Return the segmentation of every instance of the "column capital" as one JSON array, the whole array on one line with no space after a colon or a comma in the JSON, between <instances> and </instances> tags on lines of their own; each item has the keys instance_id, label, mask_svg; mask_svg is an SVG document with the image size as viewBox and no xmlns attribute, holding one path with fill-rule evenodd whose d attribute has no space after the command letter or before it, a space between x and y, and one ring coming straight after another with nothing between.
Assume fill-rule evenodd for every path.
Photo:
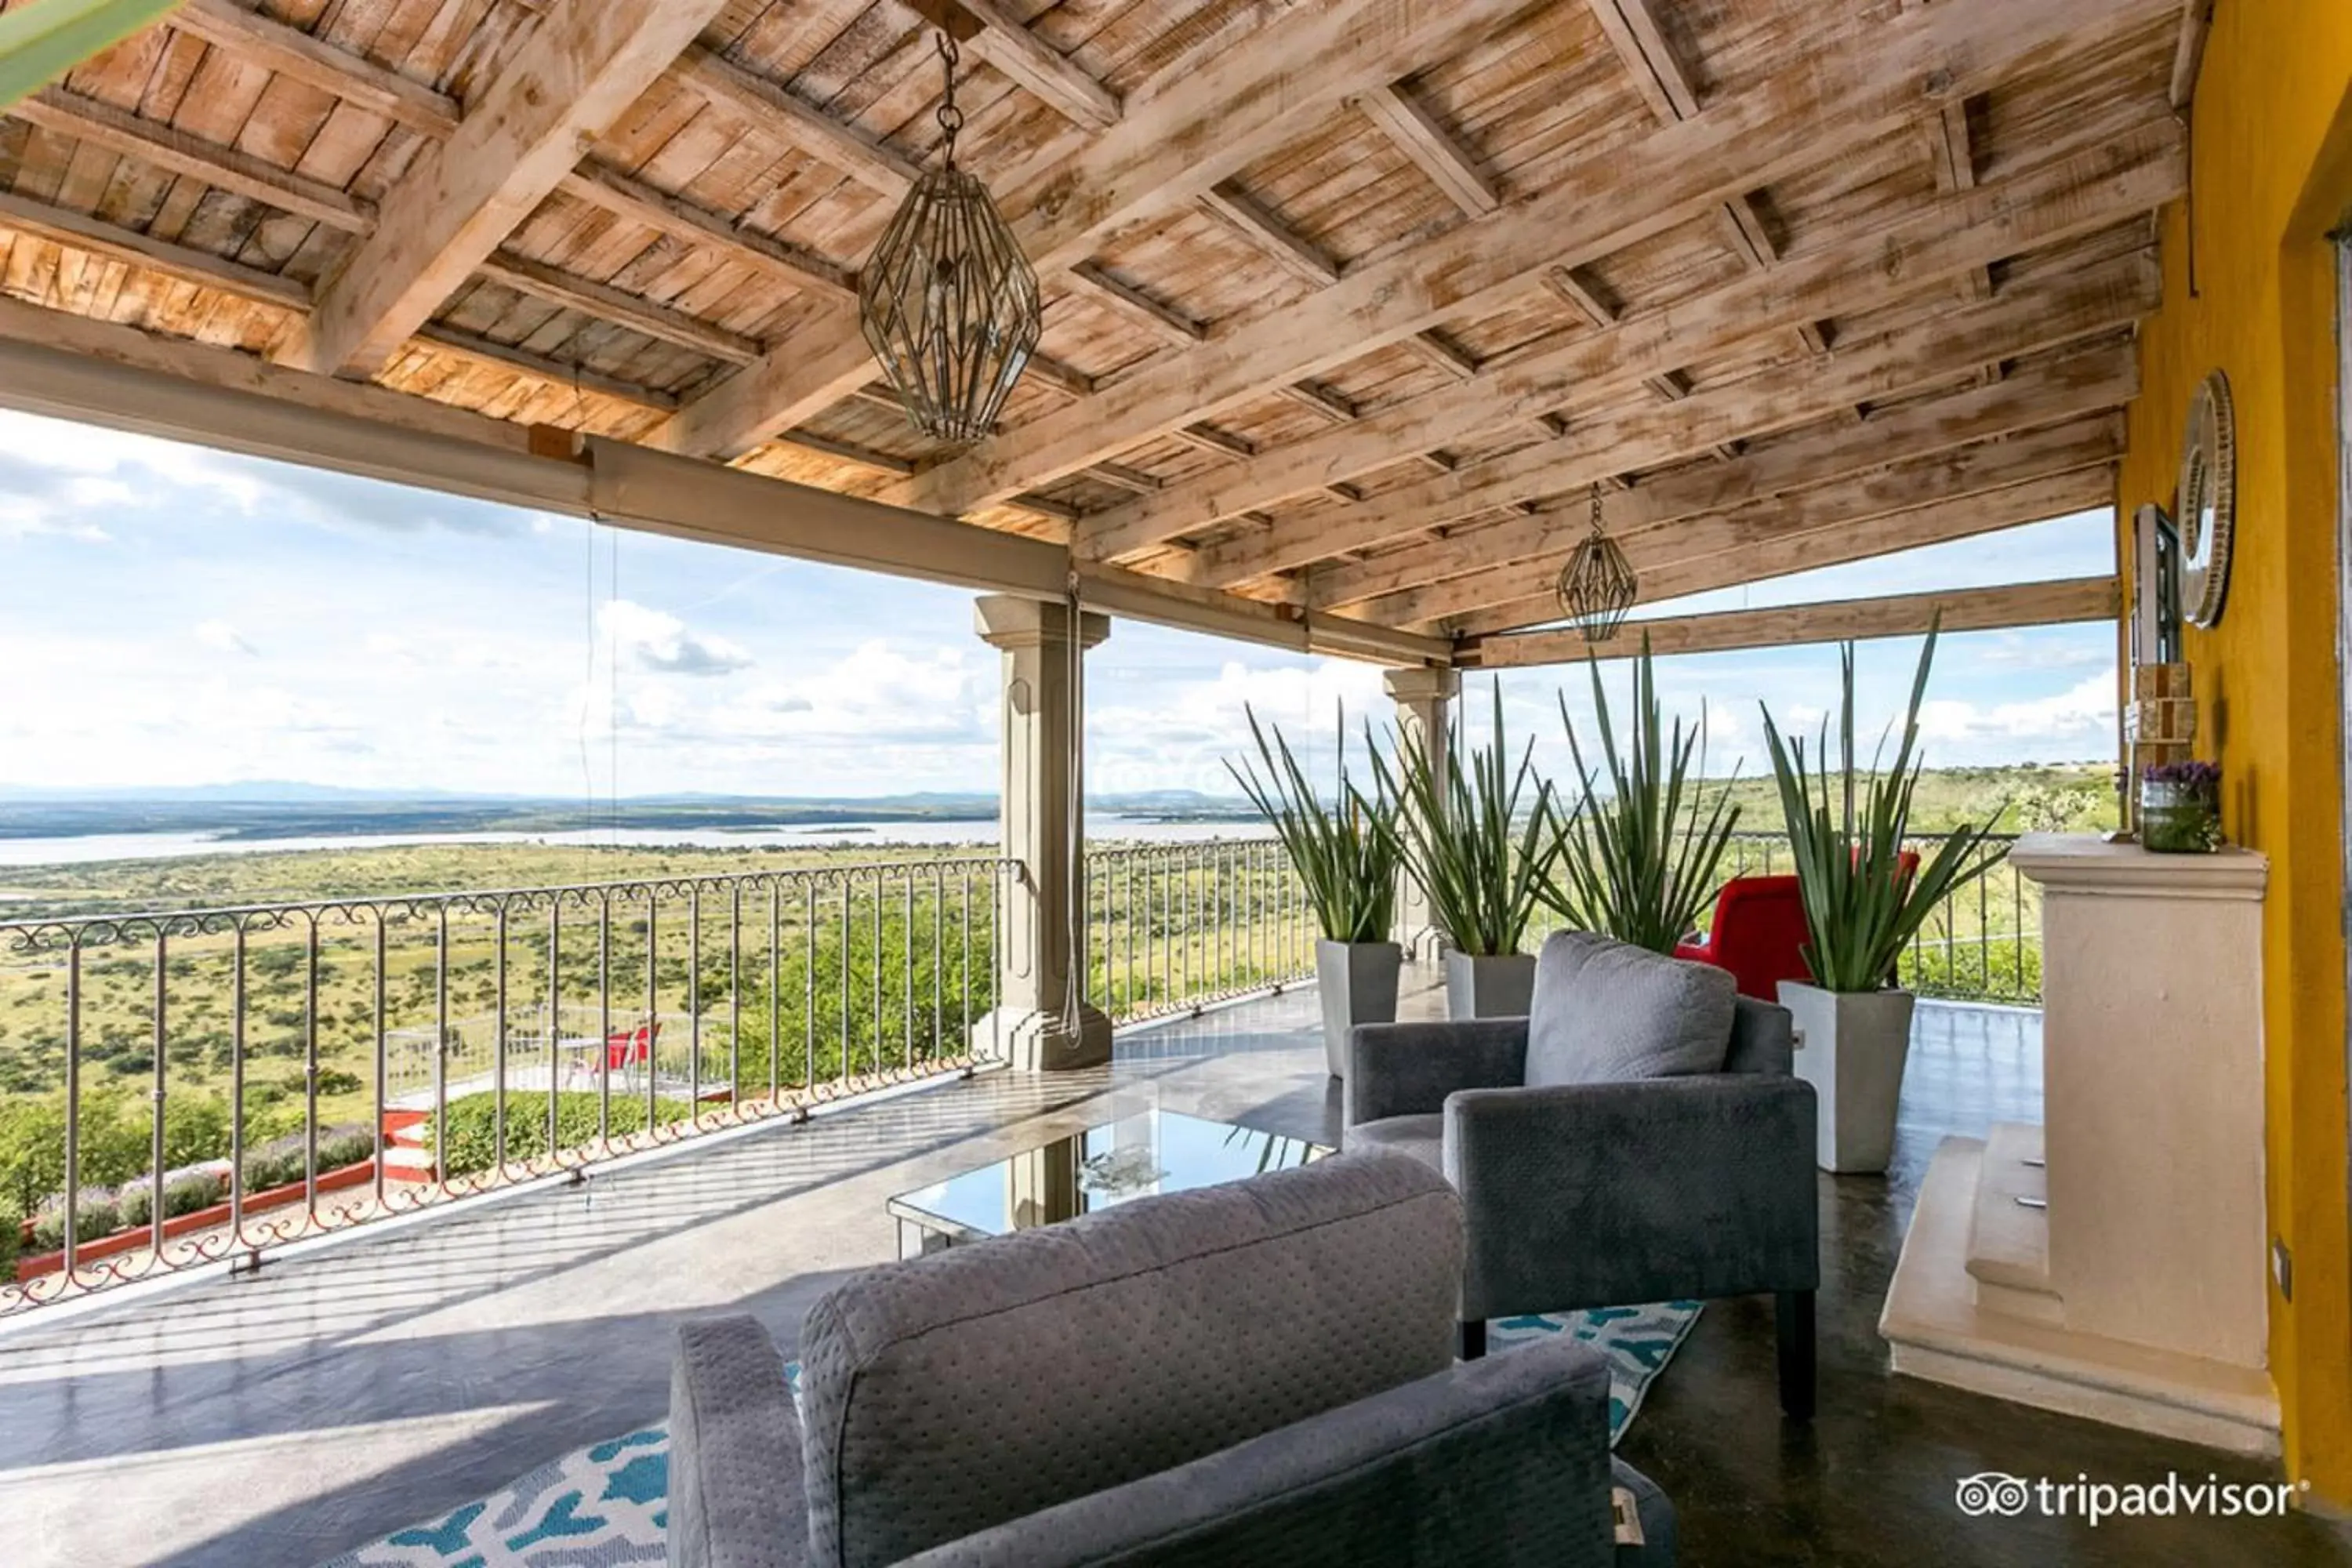
<instances>
[{"instance_id":1,"label":"column capital","mask_svg":"<svg viewBox=\"0 0 2352 1568\"><path fill-rule=\"evenodd\" d=\"M1459 695L1462 684L1461 671L1451 668L1416 668L1388 670L1384 678L1386 692L1391 699L1401 703L1449 700Z\"/></svg>"},{"instance_id":2,"label":"column capital","mask_svg":"<svg viewBox=\"0 0 2352 1568\"><path fill-rule=\"evenodd\" d=\"M1065 603L992 594L976 598L974 625L977 635L992 646L1007 650L1068 645L1070 638L1070 613ZM1084 647L1090 648L1107 640L1111 627L1107 615L1082 611L1079 616L1079 635Z\"/></svg>"}]
</instances>

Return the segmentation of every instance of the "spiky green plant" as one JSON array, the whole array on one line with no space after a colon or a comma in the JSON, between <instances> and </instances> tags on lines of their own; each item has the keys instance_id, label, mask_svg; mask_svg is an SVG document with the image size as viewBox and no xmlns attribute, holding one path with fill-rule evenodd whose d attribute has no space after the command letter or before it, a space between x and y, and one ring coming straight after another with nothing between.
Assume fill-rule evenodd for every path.
<instances>
[{"instance_id":1,"label":"spiky green plant","mask_svg":"<svg viewBox=\"0 0 2352 1568\"><path fill-rule=\"evenodd\" d=\"M1580 798L1559 824L1560 875L1546 885L1547 900L1574 924L1660 953L1671 954L1718 889L1718 868L1739 815L1727 780L1710 793L1705 785L1705 718L1686 731L1678 717L1668 733L1656 691L1650 641L1645 634L1634 669L1630 743L1621 751L1597 659L1590 661L1600 767L1588 766L1585 749L1562 693L1559 705L1580 782ZM1604 768L1609 788L1605 796L1596 786Z\"/></svg>"},{"instance_id":2,"label":"spiky green plant","mask_svg":"<svg viewBox=\"0 0 2352 1568\"><path fill-rule=\"evenodd\" d=\"M1440 768L1424 737L1401 731L1397 736L1395 773L1375 751L1373 760L1381 792L1401 805L1404 865L1428 900L1433 919L1456 950L1474 957L1516 953L1542 900L1558 847L1549 783L1535 775L1531 742L1510 765L1498 682L1494 689L1492 731L1488 744L1466 749L1458 725L1454 734L1452 768Z\"/></svg>"},{"instance_id":3,"label":"spiky green plant","mask_svg":"<svg viewBox=\"0 0 2352 1568\"><path fill-rule=\"evenodd\" d=\"M1886 984L1904 949L1934 910L1996 864L1988 842L1993 825L1956 826L1914 871L1904 860L1913 796L1923 765L1916 756L1919 713L1939 636L1932 627L1921 653L1895 757L1883 772L1884 732L1866 773L1856 763L1854 654L1851 642L1843 647L1839 763L1831 767L1827 717L1810 758L1802 737L1787 742L1767 709L1763 721L1811 939L1803 952L1818 986L1834 993L1870 993Z\"/></svg>"},{"instance_id":4,"label":"spiky green plant","mask_svg":"<svg viewBox=\"0 0 2352 1568\"><path fill-rule=\"evenodd\" d=\"M84 61L170 14L183 0L34 0L0 15L0 110L16 102Z\"/></svg>"},{"instance_id":5,"label":"spiky green plant","mask_svg":"<svg viewBox=\"0 0 2352 1568\"><path fill-rule=\"evenodd\" d=\"M1317 792L1277 726L1271 741L1252 710L1245 710L1258 756L1226 767L1274 829L1301 879L1324 936L1334 942L1375 942L1391 939L1402 847L1389 820L1395 815L1385 799L1367 800L1349 780L1345 763L1345 708L1339 711L1340 757L1336 768L1336 792L1328 805Z\"/></svg>"}]
</instances>

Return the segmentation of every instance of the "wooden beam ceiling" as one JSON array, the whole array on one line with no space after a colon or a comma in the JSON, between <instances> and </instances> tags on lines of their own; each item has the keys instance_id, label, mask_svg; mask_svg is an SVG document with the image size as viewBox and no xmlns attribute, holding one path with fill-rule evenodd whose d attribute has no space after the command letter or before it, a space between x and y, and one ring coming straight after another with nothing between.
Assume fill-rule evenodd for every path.
<instances>
[{"instance_id":1,"label":"wooden beam ceiling","mask_svg":"<svg viewBox=\"0 0 2352 1568\"><path fill-rule=\"evenodd\" d=\"M2152 304L2147 215L2180 189L2183 101L2211 7L2184 0L1899 0L1862 25L1737 0L1698 17L1650 0L1591 0L1544 20L1519 0L1315 0L1238 6L1210 23L1077 45L1065 17L1027 26L1010 0L849 0L880 55L852 69L761 25L710 33L653 0L524 0L525 26L493 40L458 11L423 34L368 33L333 6L307 30L239 0L192 0L163 31L33 100L0 155L0 255L16 307L0 310L0 357L22 368L41 336L97 368L275 401L261 424L283 431L304 399L336 426L315 460L350 466L352 426L506 453L517 422L543 419L969 517L1041 541L1101 599L1283 645L1417 661L1550 616L1549 584L1595 484L1652 599L2010 523L2105 484L2132 376L2119 330ZM993 438L961 456L911 434L884 396L856 321L854 259L919 169L940 67L907 5L963 44L970 139L1045 283L1050 342ZM706 487L703 466L664 457L635 468L737 508L776 492ZM1265 260L1257 289L1212 261L1236 239ZM199 431L211 420L143 379L137 395ZM1544 135L1503 110L1545 84ZM460 476L496 474L498 458L457 455ZM1636 100L1657 127L1623 135Z\"/></svg>"},{"instance_id":2,"label":"wooden beam ceiling","mask_svg":"<svg viewBox=\"0 0 2352 1568\"><path fill-rule=\"evenodd\" d=\"M1842 300L1841 309L1863 311L1901 299L1974 265L2096 231L2175 196L2186 182L2180 128L2167 120L2028 170L1991 186L1954 195L1889 226L1827 242L1771 273L1748 276L1672 308L1638 312L1597 333L1570 331L1529 345L1489 366L1471 385L1404 400L1342 429L1325 431L1272 450L1243 469L1204 475L1081 521L1075 543L1085 558L1121 560L1176 536L1385 466L1403 452L1427 450L1470 440L1578 400L1648 382L1676 358L1724 350ZM1276 535L1234 557L1188 573L1196 581L1234 583L1363 546L1352 532L1333 547Z\"/></svg>"},{"instance_id":3,"label":"wooden beam ceiling","mask_svg":"<svg viewBox=\"0 0 2352 1568\"><path fill-rule=\"evenodd\" d=\"M2024 482L2094 469L2106 486L2122 451L2120 432L2111 416L2100 416L1895 461L1861 474L1837 477L1712 512L1683 512L1671 496L1657 506L1661 521L1631 530L1619 541L1642 584L1644 603L1667 596L1665 573L1694 562L1739 553L1743 559L1720 563L1725 568L1745 572L1757 563L1746 552L1769 541L1827 529L1844 529L1896 512L2009 489ZM1558 616L1553 589L1582 526L1571 507L1553 519L1556 533L1549 546L1527 557L1454 579L1425 584L1359 605L1360 617L1385 625L1435 626L1480 611L1512 614L1521 625Z\"/></svg>"},{"instance_id":4,"label":"wooden beam ceiling","mask_svg":"<svg viewBox=\"0 0 2352 1568\"><path fill-rule=\"evenodd\" d=\"M1722 442L1801 427L1859 402L1934 388L1991 352L2008 357L2071 342L2135 321L2161 292L2153 257L2126 257L2093 272L2021 286L1980 305L1958 307L1929 321L1852 345L1825 369L1805 363L1778 367L1702 391L1673 405L1633 408L1571 424L1562 435L1454 471L1404 484L1315 521L1313 528L1238 539L1200 553L1195 578L1212 584L1234 582L1403 539L1453 520L1526 500L1581 490L1611 473L1664 466L1704 452Z\"/></svg>"},{"instance_id":5,"label":"wooden beam ceiling","mask_svg":"<svg viewBox=\"0 0 2352 1568\"><path fill-rule=\"evenodd\" d=\"M447 142L429 146L385 199L377 228L348 254L302 330L279 345L280 362L323 373L375 373L558 185L579 160L583 138L601 131L636 100L692 41L724 0L558 0Z\"/></svg>"},{"instance_id":6,"label":"wooden beam ceiling","mask_svg":"<svg viewBox=\"0 0 2352 1568\"><path fill-rule=\"evenodd\" d=\"M1122 120L1066 163L1000 196L1003 209L1031 263L1045 276L1083 261L1102 236L1186 205L1281 144L1347 96L1387 82L1523 9L1525 0L1303 0L1242 47L1127 105ZM782 348L689 405L660 438L668 450L731 459L838 401L877 374L853 310L813 311Z\"/></svg>"},{"instance_id":7,"label":"wooden beam ceiling","mask_svg":"<svg viewBox=\"0 0 2352 1568\"><path fill-rule=\"evenodd\" d=\"M1971 0L1971 5L1939 6L1836 39L1808 61L1573 172L1548 190L1350 271L1337 286L1299 305L1276 307L1217 332L1213 342L1146 366L1086 401L1035 418L893 489L891 499L947 516L972 512L1231 405L1463 314L1493 310L1550 268L1607 255L1775 179L1832 161L1856 139L1890 135L1940 101L1958 100L2030 66L2042 67L2171 14L2172 0L2111 0L2093 18L2042 0Z\"/></svg>"},{"instance_id":8,"label":"wooden beam ceiling","mask_svg":"<svg viewBox=\"0 0 2352 1568\"><path fill-rule=\"evenodd\" d=\"M1753 450L1733 464L1700 466L1604 498L1603 527L1622 544L1634 549L1649 531L1901 462L1921 458L2040 426L2077 422L2126 404L2137 392L2137 369L2126 347L2113 346L2030 366L2004 382L1884 410L1862 425L1840 424ZM1412 591L1449 596L1433 614L1453 614L1515 596L1530 568L1554 570L1581 534L1588 512L1574 498L1527 515L1318 570L1311 578L1312 604L1318 610L1336 610Z\"/></svg>"},{"instance_id":9,"label":"wooden beam ceiling","mask_svg":"<svg viewBox=\"0 0 2352 1568\"><path fill-rule=\"evenodd\" d=\"M1505 668L1633 656L1641 651L1644 636L1657 656L1924 635L1937 624L1947 634L2113 619L2120 611L2120 586L2114 577L2097 577L1740 611L1629 623L1615 639L1595 647L1576 632L1547 632L1483 639L1470 652L1474 668Z\"/></svg>"}]
</instances>

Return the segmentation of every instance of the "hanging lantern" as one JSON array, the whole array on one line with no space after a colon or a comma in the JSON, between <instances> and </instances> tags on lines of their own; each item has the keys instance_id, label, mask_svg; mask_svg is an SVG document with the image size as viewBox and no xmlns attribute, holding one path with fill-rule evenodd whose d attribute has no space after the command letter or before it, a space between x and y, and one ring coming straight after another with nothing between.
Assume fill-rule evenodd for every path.
<instances>
[{"instance_id":1,"label":"hanging lantern","mask_svg":"<svg viewBox=\"0 0 2352 1568\"><path fill-rule=\"evenodd\" d=\"M941 166L920 174L860 275L859 301L863 333L918 430L939 440L968 446L992 434L1005 400L1040 341L1041 308L1037 278L983 184L954 164L955 141L963 121L954 100L957 46L944 32L937 38L948 81L938 118L945 137Z\"/></svg>"},{"instance_id":2,"label":"hanging lantern","mask_svg":"<svg viewBox=\"0 0 2352 1568\"><path fill-rule=\"evenodd\" d=\"M1606 642L1614 637L1638 597L1638 578L1622 549L1603 530L1601 491L1597 484L1591 490L1591 531L1576 549L1559 578L1557 589L1559 604L1570 620L1592 645Z\"/></svg>"}]
</instances>

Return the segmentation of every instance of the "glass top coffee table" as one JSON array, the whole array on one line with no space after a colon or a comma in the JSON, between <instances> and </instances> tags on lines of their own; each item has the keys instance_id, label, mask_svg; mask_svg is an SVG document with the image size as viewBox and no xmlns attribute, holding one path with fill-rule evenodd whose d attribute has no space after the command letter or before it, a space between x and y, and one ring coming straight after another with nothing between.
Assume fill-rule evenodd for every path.
<instances>
[{"instance_id":1,"label":"glass top coffee table","mask_svg":"<svg viewBox=\"0 0 2352 1568\"><path fill-rule=\"evenodd\" d=\"M1305 1140L1153 1109L1132 1112L890 1199L886 1206L898 1223L899 1256L908 1258L965 1242L1066 1220L1135 1198L1213 1185L1321 1160L1334 1151Z\"/></svg>"}]
</instances>

